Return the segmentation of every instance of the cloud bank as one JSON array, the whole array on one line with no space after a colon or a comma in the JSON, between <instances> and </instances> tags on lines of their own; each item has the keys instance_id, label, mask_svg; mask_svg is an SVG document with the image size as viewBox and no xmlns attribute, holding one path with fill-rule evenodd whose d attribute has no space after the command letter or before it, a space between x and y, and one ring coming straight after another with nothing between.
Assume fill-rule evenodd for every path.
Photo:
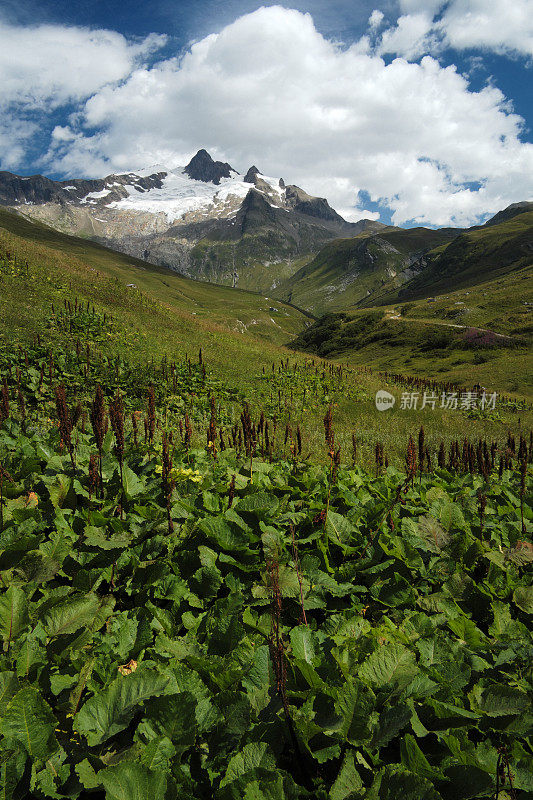
<instances>
[{"instance_id":1,"label":"cloud bank","mask_svg":"<svg viewBox=\"0 0 533 800\"><path fill-rule=\"evenodd\" d=\"M488 45L492 27L476 22L470 35L453 21L465 16L485 13L481 0L452 0L442 17L440 3L402 0L402 17L389 29L379 8L372 15L367 35L348 48L322 37L309 14L274 6L259 9L193 44L183 56L147 63L164 41L154 36L133 44L114 32L45 27L32 30L33 53L21 76L7 56L0 56L0 78L8 76L0 101L10 113L15 135L9 140L0 126L0 156L5 164L15 166L26 145L23 119L35 126L28 113L72 103L70 118L54 128L42 167L67 175L99 175L162 163L171 166L184 162L201 146L242 170L255 162L265 173L278 175L328 199L343 215L356 220L364 211L359 192L392 210L394 223L466 225L517 200L530 198L532 187L533 145L522 141L523 120L512 112L504 95L491 85L476 93L455 67L443 67L434 57L420 54L442 45L445 20L447 37L466 43L476 34ZM516 20L507 24L509 50L528 46L527 25L520 25L518 1ZM402 53L401 57L385 60L389 52Z\"/></svg>"},{"instance_id":2,"label":"cloud bank","mask_svg":"<svg viewBox=\"0 0 533 800\"><path fill-rule=\"evenodd\" d=\"M384 31L379 49L383 53L392 53L411 58L415 58L425 53L436 52L446 47L458 50L478 49L505 55L533 57L533 3L529 0L453 0L447 3L442 0L400 0L401 15L396 25Z\"/></svg>"}]
</instances>

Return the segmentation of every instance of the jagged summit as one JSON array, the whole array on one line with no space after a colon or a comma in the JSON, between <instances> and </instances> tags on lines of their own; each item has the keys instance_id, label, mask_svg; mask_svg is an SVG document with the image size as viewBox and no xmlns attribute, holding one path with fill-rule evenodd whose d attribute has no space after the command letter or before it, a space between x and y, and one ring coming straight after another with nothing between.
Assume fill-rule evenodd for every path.
<instances>
[{"instance_id":1,"label":"jagged summit","mask_svg":"<svg viewBox=\"0 0 533 800\"><path fill-rule=\"evenodd\" d=\"M233 173L237 174L236 170L232 168L230 164L219 161L215 161L205 149L200 149L184 169L184 173L193 179L208 183L219 185L222 178L230 178Z\"/></svg>"},{"instance_id":2,"label":"jagged summit","mask_svg":"<svg viewBox=\"0 0 533 800\"><path fill-rule=\"evenodd\" d=\"M249 168L243 180L245 183L256 184L256 177L261 174L257 167L254 165Z\"/></svg>"}]
</instances>

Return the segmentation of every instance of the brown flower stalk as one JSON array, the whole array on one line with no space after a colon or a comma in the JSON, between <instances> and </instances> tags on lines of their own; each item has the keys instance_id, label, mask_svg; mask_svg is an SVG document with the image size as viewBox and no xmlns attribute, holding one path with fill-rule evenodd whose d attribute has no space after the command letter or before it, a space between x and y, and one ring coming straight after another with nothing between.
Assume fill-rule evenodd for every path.
<instances>
[{"instance_id":1,"label":"brown flower stalk","mask_svg":"<svg viewBox=\"0 0 533 800\"><path fill-rule=\"evenodd\" d=\"M232 477L229 487L228 500L228 509L229 507L230 509L233 504L235 495L235 473Z\"/></svg>"},{"instance_id":2,"label":"brown flower stalk","mask_svg":"<svg viewBox=\"0 0 533 800\"><path fill-rule=\"evenodd\" d=\"M192 428L190 420L187 412L185 412L184 425L184 434L183 443L186 450L188 450L191 444L192 434Z\"/></svg>"},{"instance_id":3,"label":"brown flower stalk","mask_svg":"<svg viewBox=\"0 0 533 800\"><path fill-rule=\"evenodd\" d=\"M8 471L4 467L2 463L0 463L0 531L2 531L4 522L3 519L3 514L4 500L3 491L4 481L14 482L12 477Z\"/></svg>"},{"instance_id":4,"label":"brown flower stalk","mask_svg":"<svg viewBox=\"0 0 533 800\"><path fill-rule=\"evenodd\" d=\"M407 449L406 462L406 467L408 479L413 483L416 473L417 469L417 465L416 448L412 437L410 435Z\"/></svg>"},{"instance_id":5,"label":"brown flower stalk","mask_svg":"<svg viewBox=\"0 0 533 800\"><path fill-rule=\"evenodd\" d=\"M421 477L423 470L425 454L425 433L423 425L420 428L418 438L418 454L420 477Z\"/></svg>"},{"instance_id":6,"label":"brown flower stalk","mask_svg":"<svg viewBox=\"0 0 533 800\"><path fill-rule=\"evenodd\" d=\"M135 448L138 448L138 429L137 420L135 412L132 412L131 417L133 435Z\"/></svg>"},{"instance_id":7,"label":"brown flower stalk","mask_svg":"<svg viewBox=\"0 0 533 800\"><path fill-rule=\"evenodd\" d=\"M9 390L6 378L4 376L2 387L0 401L0 424L10 417L10 407Z\"/></svg>"},{"instance_id":8,"label":"brown flower stalk","mask_svg":"<svg viewBox=\"0 0 533 800\"><path fill-rule=\"evenodd\" d=\"M105 434L105 409L103 392L100 384L96 384L95 395L90 412L90 419L99 455L99 490L103 495L102 464L102 451L103 441Z\"/></svg>"},{"instance_id":9,"label":"brown flower stalk","mask_svg":"<svg viewBox=\"0 0 533 800\"><path fill-rule=\"evenodd\" d=\"M91 424L99 453L101 454L104 436L104 423L105 411L103 391L99 383L96 385L94 401L91 406L90 417Z\"/></svg>"},{"instance_id":10,"label":"brown flower stalk","mask_svg":"<svg viewBox=\"0 0 533 800\"><path fill-rule=\"evenodd\" d=\"M214 459L216 459L216 450L217 428L216 405L213 395L210 399L210 420L207 432L207 447L212 453Z\"/></svg>"},{"instance_id":11,"label":"brown flower stalk","mask_svg":"<svg viewBox=\"0 0 533 800\"><path fill-rule=\"evenodd\" d=\"M439 450L438 455L438 464L439 468L445 468L446 458L445 453L444 442L441 441Z\"/></svg>"},{"instance_id":12,"label":"brown flower stalk","mask_svg":"<svg viewBox=\"0 0 533 800\"><path fill-rule=\"evenodd\" d=\"M270 653L276 679L276 690L281 700L283 706L285 717L295 752L302 774L306 777L306 772L290 711L286 690L287 682L287 677L285 657L285 651L281 627L282 597L279 581L279 565L276 558L269 558L266 563L269 586L272 594L271 617L271 633L269 641Z\"/></svg>"},{"instance_id":13,"label":"brown flower stalk","mask_svg":"<svg viewBox=\"0 0 533 800\"><path fill-rule=\"evenodd\" d=\"M19 388L17 392L17 403L19 412L21 419L21 426L23 431L25 432L26 426L26 408L24 396L20 388Z\"/></svg>"},{"instance_id":14,"label":"brown flower stalk","mask_svg":"<svg viewBox=\"0 0 533 800\"><path fill-rule=\"evenodd\" d=\"M526 486L527 464L527 458L524 453L522 459L520 462L520 494L521 516L521 523L522 535L525 535L526 529L524 519L524 498Z\"/></svg>"},{"instance_id":15,"label":"brown flower stalk","mask_svg":"<svg viewBox=\"0 0 533 800\"><path fill-rule=\"evenodd\" d=\"M329 405L326 414L324 418L325 442L327 447L330 452L334 450L334 432L333 428L332 407L333 406Z\"/></svg>"},{"instance_id":16,"label":"brown flower stalk","mask_svg":"<svg viewBox=\"0 0 533 800\"><path fill-rule=\"evenodd\" d=\"M55 395L56 407L59 423L60 436L63 443L67 448L69 453L73 470L75 470L74 449L71 436L73 425L71 417L68 410L66 398L65 384L61 384L55 388Z\"/></svg>"}]
</instances>

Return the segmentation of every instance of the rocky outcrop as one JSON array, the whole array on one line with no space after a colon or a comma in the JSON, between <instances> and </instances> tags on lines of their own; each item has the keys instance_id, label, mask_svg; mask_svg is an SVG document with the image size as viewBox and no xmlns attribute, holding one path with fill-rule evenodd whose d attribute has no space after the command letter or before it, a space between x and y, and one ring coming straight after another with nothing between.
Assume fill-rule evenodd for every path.
<instances>
[{"instance_id":1,"label":"rocky outcrop","mask_svg":"<svg viewBox=\"0 0 533 800\"><path fill-rule=\"evenodd\" d=\"M248 170L244 178L244 182L252 184L256 184L257 177L260 173L257 167L253 164Z\"/></svg>"},{"instance_id":2,"label":"rocky outcrop","mask_svg":"<svg viewBox=\"0 0 533 800\"><path fill-rule=\"evenodd\" d=\"M295 211L323 220L345 223L344 219L332 209L326 199L311 196L297 186L290 185L286 187L285 194L288 205Z\"/></svg>"},{"instance_id":3,"label":"rocky outcrop","mask_svg":"<svg viewBox=\"0 0 533 800\"><path fill-rule=\"evenodd\" d=\"M128 195L128 186L139 192L144 192L154 188L161 188L166 171L143 177L133 174L111 175L101 179L75 179L63 181L55 181L41 175L24 177L7 172L0 172L0 205L16 206L28 204L41 205L47 203L70 204L83 204L90 202L97 205L119 200ZM102 197L90 197L103 193Z\"/></svg>"},{"instance_id":4,"label":"rocky outcrop","mask_svg":"<svg viewBox=\"0 0 533 800\"><path fill-rule=\"evenodd\" d=\"M228 163L218 161L214 161L205 149L200 149L185 168L184 172L192 179L208 183L219 184L222 178L230 178L232 173L237 173Z\"/></svg>"}]
</instances>

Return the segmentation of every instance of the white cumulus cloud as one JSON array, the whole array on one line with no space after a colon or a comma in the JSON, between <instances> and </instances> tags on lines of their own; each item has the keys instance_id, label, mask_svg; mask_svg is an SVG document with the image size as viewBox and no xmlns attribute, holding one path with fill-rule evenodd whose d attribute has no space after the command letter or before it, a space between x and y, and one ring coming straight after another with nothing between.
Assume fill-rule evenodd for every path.
<instances>
[{"instance_id":1,"label":"white cumulus cloud","mask_svg":"<svg viewBox=\"0 0 533 800\"><path fill-rule=\"evenodd\" d=\"M166 36L152 35L133 43L117 32L46 24L29 27L10 25L0 20L0 112L2 119L0 126L0 163L3 168L15 168L23 159L29 141L38 129L38 118L66 105L84 100L108 84L118 82L128 77L137 64L165 43Z\"/></svg>"},{"instance_id":2,"label":"white cumulus cloud","mask_svg":"<svg viewBox=\"0 0 533 800\"><path fill-rule=\"evenodd\" d=\"M0 102L4 107L9 101L33 107L57 107L69 101L88 97L107 84L122 80L129 75L136 62L165 43L165 37L152 35L139 42L129 42L121 34L106 30L94 30L56 25L41 25L34 27L13 26L0 22L0 73L1 79Z\"/></svg>"},{"instance_id":3,"label":"white cumulus cloud","mask_svg":"<svg viewBox=\"0 0 533 800\"><path fill-rule=\"evenodd\" d=\"M103 87L85 103L81 124L75 125L68 142L63 130L56 133L49 155L54 168L74 175L92 170L125 170L154 163L181 164L201 146L243 170L253 162L266 172L303 185L308 191L327 197L342 212L354 218L365 209L357 201L359 191L367 191L373 201L385 203L393 210L396 224L411 220L435 224L466 224L532 193L533 146L520 141L522 120L508 109L504 95L493 86L473 93L465 79L452 67L443 68L430 56L414 64L398 57L389 64L360 43L345 49L321 36L309 14L272 6L242 17L218 33L195 43L182 59L168 59L150 68L136 69L122 84Z\"/></svg>"},{"instance_id":4,"label":"white cumulus cloud","mask_svg":"<svg viewBox=\"0 0 533 800\"><path fill-rule=\"evenodd\" d=\"M449 0L400 0L401 15L395 24L383 32L380 49L381 53L394 53L410 58L416 58L425 53L434 53L445 46L456 50L477 49L527 58L533 56L533 0Z\"/></svg>"},{"instance_id":5,"label":"white cumulus cloud","mask_svg":"<svg viewBox=\"0 0 533 800\"><path fill-rule=\"evenodd\" d=\"M338 210L352 220L365 215L368 199L389 206L398 225L411 220L421 224L468 224L515 201L530 198L532 191L533 145L522 142L523 120L511 111L504 95L491 85L475 93L454 67L442 67L434 57L424 56L418 64L399 57L387 63L364 36L348 48L319 34L310 15L273 5L243 16L217 33L195 42L185 54L149 65L142 54L162 43L154 38L134 45L119 37L120 51L92 77L65 76L63 86L59 69L46 80L28 72L24 92L35 86L27 104L44 102L38 98L79 98L72 116L54 129L42 168L69 176L100 175L164 163L170 167L185 163L201 146L243 171L254 163L267 174L281 176L315 194L327 197ZM433 14L426 15L421 0L404 0L404 17L423 17L414 33L419 39L432 34ZM104 31L98 45L115 35ZM84 45L92 50L90 31ZM375 27L384 20L373 14Z\"/></svg>"}]
</instances>

